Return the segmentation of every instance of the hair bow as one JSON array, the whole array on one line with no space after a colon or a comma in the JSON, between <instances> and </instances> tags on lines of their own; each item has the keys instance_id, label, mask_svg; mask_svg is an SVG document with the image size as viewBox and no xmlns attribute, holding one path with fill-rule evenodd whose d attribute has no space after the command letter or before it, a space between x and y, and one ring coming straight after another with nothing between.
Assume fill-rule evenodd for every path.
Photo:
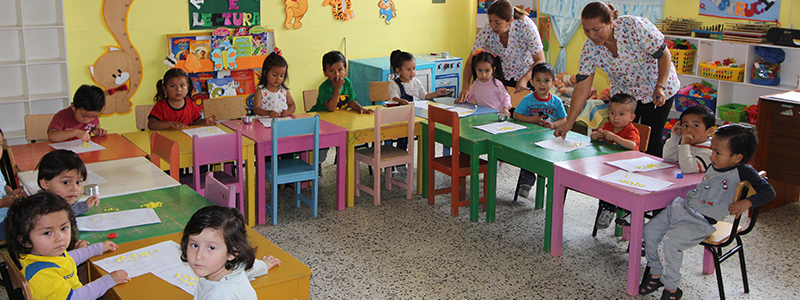
<instances>
[{"instance_id":1,"label":"hair bow","mask_svg":"<svg viewBox=\"0 0 800 300\"><path fill-rule=\"evenodd\" d=\"M271 53L274 53L280 56L282 56L282 51L277 47L275 47L273 52Z\"/></svg>"},{"instance_id":2,"label":"hair bow","mask_svg":"<svg viewBox=\"0 0 800 300\"><path fill-rule=\"evenodd\" d=\"M473 51L473 56L476 55L477 55L483 52L487 52L482 48L478 48Z\"/></svg>"},{"instance_id":3,"label":"hair bow","mask_svg":"<svg viewBox=\"0 0 800 300\"><path fill-rule=\"evenodd\" d=\"M109 96L112 95L117 92L123 91L127 91L128 89L127 85L124 84L115 88L109 89L108 88L107 92Z\"/></svg>"}]
</instances>

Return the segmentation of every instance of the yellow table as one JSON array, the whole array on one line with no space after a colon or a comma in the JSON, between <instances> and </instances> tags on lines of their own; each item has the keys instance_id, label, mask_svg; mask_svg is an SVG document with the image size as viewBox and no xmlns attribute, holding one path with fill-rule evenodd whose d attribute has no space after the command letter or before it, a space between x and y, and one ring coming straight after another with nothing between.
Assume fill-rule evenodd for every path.
<instances>
[{"instance_id":1,"label":"yellow table","mask_svg":"<svg viewBox=\"0 0 800 300\"><path fill-rule=\"evenodd\" d=\"M248 226L255 226L256 217L255 192L255 174L254 161L255 155L254 148L255 142L252 140L243 136L242 140L243 152L246 186L245 216ZM192 151L192 137L179 130L161 130L160 133L170 139L179 143L180 168L188 168L193 166ZM150 154L150 135L156 131L147 130L141 131L125 133L121 134L132 143L145 152ZM216 126L227 133L235 132L233 130L221 125ZM165 162L161 164L163 170L168 170L168 164ZM189 128L202 127L200 126L192 126Z\"/></svg>"},{"instance_id":2,"label":"yellow table","mask_svg":"<svg viewBox=\"0 0 800 300\"><path fill-rule=\"evenodd\" d=\"M320 119L345 128L348 130L347 136L346 197L346 204L348 208L354 206L354 161L355 146L366 143L374 142L374 114L363 114L350 110L337 110L333 112L312 112L308 114L318 114ZM382 128L381 133L381 140L389 140L406 136L407 132L407 128L402 122L395 125L387 125ZM422 179L422 159L417 158L417 194L421 194L422 185L420 183ZM415 117L415 136L421 138L422 130L421 122L426 119ZM422 153L422 144L421 141L418 145L417 156ZM379 106L369 106L368 108L375 110ZM413 144L410 140L409 144Z\"/></svg>"}]
</instances>

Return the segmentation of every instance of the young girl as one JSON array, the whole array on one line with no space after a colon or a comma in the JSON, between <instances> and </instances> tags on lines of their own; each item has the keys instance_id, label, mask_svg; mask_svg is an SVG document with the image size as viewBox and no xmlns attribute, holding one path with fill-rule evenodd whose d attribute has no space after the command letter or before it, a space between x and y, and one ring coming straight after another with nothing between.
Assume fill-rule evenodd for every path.
<instances>
[{"instance_id":1,"label":"young girl","mask_svg":"<svg viewBox=\"0 0 800 300\"><path fill-rule=\"evenodd\" d=\"M474 103L478 105L492 108L510 116L509 110L512 106L511 97L500 79L503 78L500 58L494 54L478 49L473 56L471 65L472 69L473 83L470 89L469 97L459 103L467 102Z\"/></svg>"},{"instance_id":2,"label":"young girl","mask_svg":"<svg viewBox=\"0 0 800 300\"><path fill-rule=\"evenodd\" d=\"M178 68L174 68L167 71L162 79L157 82L157 93L154 97L155 105L151 111L148 120L148 128L152 130L175 129L181 129L191 125L210 125L218 122L214 115L209 118L203 119L201 115L199 106L187 97L192 94L193 88L192 81L184 71Z\"/></svg>"},{"instance_id":3,"label":"young girl","mask_svg":"<svg viewBox=\"0 0 800 300\"><path fill-rule=\"evenodd\" d=\"M282 56L275 53L270 53L264 60L254 102L261 105L253 105L253 109L256 114L262 116L268 116L273 118L289 116L293 114L296 108L295 103L288 89L284 83L288 78L288 65L286 61Z\"/></svg>"},{"instance_id":4,"label":"young girl","mask_svg":"<svg viewBox=\"0 0 800 300\"><path fill-rule=\"evenodd\" d=\"M15 179L9 177L8 182L2 174L0 174L0 191L0 241L5 241L5 234L4 230L5 226L4 222L8 209L13 203L17 199L27 196L25 192L22 188L13 189L6 183ZM0 130L0 160L6 152L2 151L5 147L5 142L2 130ZM8 175L13 177L13 173Z\"/></svg>"},{"instance_id":5,"label":"young girl","mask_svg":"<svg viewBox=\"0 0 800 300\"><path fill-rule=\"evenodd\" d=\"M74 242L77 235L76 222L69 204L56 194L45 192L41 192L14 203L8 211L6 232L11 257L18 259L27 280L34 299L97 299L113 286L130 282L127 272L123 270L114 271L84 286L80 282L76 273L76 265L84 262L93 256L100 255L107 251L115 251L118 247L112 241L107 241L71 251L66 251Z\"/></svg>"},{"instance_id":6,"label":"young girl","mask_svg":"<svg viewBox=\"0 0 800 300\"><path fill-rule=\"evenodd\" d=\"M405 105L410 101L417 99L432 99L437 96L442 96L446 94L446 90L443 88L427 94L421 81L415 78L416 61L412 54L398 50L394 50L390 56L390 62L392 73L398 77L390 83L388 89L390 98L400 104Z\"/></svg>"},{"instance_id":7,"label":"young girl","mask_svg":"<svg viewBox=\"0 0 800 300\"><path fill-rule=\"evenodd\" d=\"M191 218L184 229L181 242L182 260L189 263L194 272L200 277L194 299L198 300L207 299L257 299L257 296L249 281L255 277L266 275L271 268L280 265L280 261L272 256L264 257L260 260L255 260L255 251L248 241L243 218L240 212L234 208L215 206L207 206L197 211Z\"/></svg>"}]
</instances>

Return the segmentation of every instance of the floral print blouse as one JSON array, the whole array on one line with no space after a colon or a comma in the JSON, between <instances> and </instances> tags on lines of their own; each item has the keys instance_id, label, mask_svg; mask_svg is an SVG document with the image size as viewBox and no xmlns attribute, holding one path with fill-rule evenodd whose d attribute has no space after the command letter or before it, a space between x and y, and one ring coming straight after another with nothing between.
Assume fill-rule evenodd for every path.
<instances>
[{"instance_id":1,"label":"floral print blouse","mask_svg":"<svg viewBox=\"0 0 800 300\"><path fill-rule=\"evenodd\" d=\"M479 48L494 54L500 56L502 63L502 70L506 80L515 81L520 78L532 68L534 60L532 56L543 50L543 45L537 27L531 19L526 16L521 19L513 19L509 29L507 47L503 47L499 35L494 32L488 23L485 25L477 36L473 45L472 53Z\"/></svg>"},{"instance_id":2,"label":"floral print blouse","mask_svg":"<svg viewBox=\"0 0 800 300\"><path fill-rule=\"evenodd\" d=\"M262 97L261 100L261 109L270 111L274 111L280 113L284 110L288 109L287 98L287 91L282 87L280 87L279 91L275 93L268 91L266 87L262 86L258 86L260 92Z\"/></svg>"},{"instance_id":3,"label":"floral print blouse","mask_svg":"<svg viewBox=\"0 0 800 300\"><path fill-rule=\"evenodd\" d=\"M608 74L611 95L625 92L644 104L653 102L653 93L655 89L658 77L658 60L652 56L664 43L664 35L647 19L634 16L620 16L613 22L614 36L617 42L617 57L614 57L607 47L596 44L587 38L584 44L580 58L578 75L584 75L589 76L595 72L595 68L599 68ZM671 97L676 94L680 84L674 67L670 62L670 70L665 91L666 97Z\"/></svg>"}]
</instances>

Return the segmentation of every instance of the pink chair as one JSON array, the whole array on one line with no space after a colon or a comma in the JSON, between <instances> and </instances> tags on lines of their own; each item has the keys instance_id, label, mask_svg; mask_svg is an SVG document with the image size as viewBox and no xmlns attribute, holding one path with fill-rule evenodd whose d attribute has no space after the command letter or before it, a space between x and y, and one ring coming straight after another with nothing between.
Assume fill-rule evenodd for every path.
<instances>
[{"instance_id":1,"label":"pink chair","mask_svg":"<svg viewBox=\"0 0 800 300\"><path fill-rule=\"evenodd\" d=\"M374 205L380 205L380 170L384 168L400 165L406 165L408 171L405 183L392 178L390 169L385 170L386 182L386 189L391 190L393 184L401 187L407 189L407 198L411 199L414 180L414 152L413 148L414 132L414 105L406 105L390 108L378 107L375 113L374 147L360 149L356 150L354 158L355 170L355 196L359 196L361 190L374 196ZM402 150L391 145L381 145L381 133L383 125L400 122L406 123L407 129L407 136L411 142L408 150ZM375 169L373 189L360 184L359 165L362 161Z\"/></svg>"},{"instance_id":2,"label":"pink chair","mask_svg":"<svg viewBox=\"0 0 800 300\"><path fill-rule=\"evenodd\" d=\"M231 207L236 208L236 187L231 185L231 186L226 185L214 178L213 171L206 174L206 181L205 198L218 206ZM239 203L240 207L239 209L244 215L243 203Z\"/></svg>"},{"instance_id":3,"label":"pink chair","mask_svg":"<svg viewBox=\"0 0 800 300\"><path fill-rule=\"evenodd\" d=\"M238 130L234 133L224 134L205 137L193 136L193 172L192 181L186 184L192 188L200 194L205 194L206 182L206 176L200 172L200 166L233 161L236 169L235 174L230 166L226 167L226 171L221 171L213 172L213 178L226 186L234 186L238 200L240 212L244 210L244 203L243 192L244 188L243 177L243 168L242 139L241 131Z\"/></svg>"}]
</instances>

